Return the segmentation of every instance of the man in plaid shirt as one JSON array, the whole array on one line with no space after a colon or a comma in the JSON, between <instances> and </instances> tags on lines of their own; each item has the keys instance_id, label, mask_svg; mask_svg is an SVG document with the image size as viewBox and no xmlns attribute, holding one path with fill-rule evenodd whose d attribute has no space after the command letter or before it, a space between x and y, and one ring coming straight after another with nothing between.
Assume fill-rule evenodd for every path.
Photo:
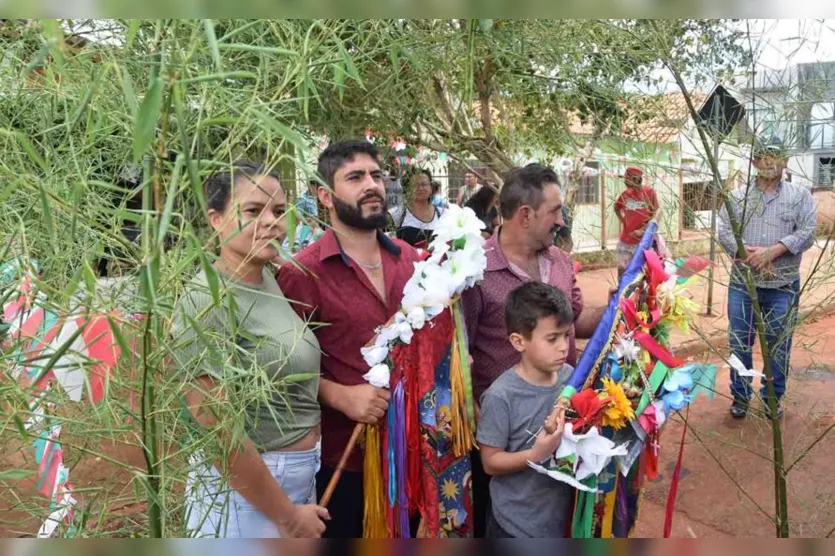
<instances>
[{"instance_id":1,"label":"man in plaid shirt","mask_svg":"<svg viewBox=\"0 0 835 556\"><path fill-rule=\"evenodd\" d=\"M730 193L730 200L736 223L741 226L744 251L739 253L726 207L722 207L719 218L718 240L733 262L728 298L729 342L731 350L747 369L753 369L752 350L756 332L751 300L744 279L746 271L751 270L765 323L766 340L771 356L778 417L782 416L781 399L786 389L786 376L789 366L793 332L796 321L800 289L799 271L802 254L815 243L815 209L811 194L807 189L782 180L787 155L779 139L773 138L767 145L755 148L752 164L757 171L756 180L740 190ZM731 369L733 403L730 410L733 418L745 418L751 397L752 376L741 376ZM768 407L766 383L762 378L760 394L766 416L771 417Z\"/></svg>"}]
</instances>

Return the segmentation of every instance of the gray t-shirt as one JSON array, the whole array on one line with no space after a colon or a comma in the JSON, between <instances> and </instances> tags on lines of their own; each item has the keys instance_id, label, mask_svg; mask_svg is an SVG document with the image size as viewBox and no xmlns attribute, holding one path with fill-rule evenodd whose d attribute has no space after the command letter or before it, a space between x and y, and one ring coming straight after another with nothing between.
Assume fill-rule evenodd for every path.
<instances>
[{"instance_id":1,"label":"gray t-shirt","mask_svg":"<svg viewBox=\"0 0 835 556\"><path fill-rule=\"evenodd\" d=\"M528 449L533 446L534 436L540 429L553 408L561 389L573 370L572 366L564 365L554 386L537 386L526 381L512 368L501 374L482 396L477 434L477 442L513 453ZM521 472L493 477L490 482L491 506L493 515L503 530L515 537L544 538L563 538L565 534L570 505L573 500L574 490L570 486L528 468Z\"/></svg>"},{"instance_id":2,"label":"gray t-shirt","mask_svg":"<svg viewBox=\"0 0 835 556\"><path fill-rule=\"evenodd\" d=\"M285 298L274 276L265 267L260 285L244 284L221 276L222 299L219 306L214 303L205 275L202 271L189 283L177 303L172 324L172 350L176 364L188 380L205 375L224 380L231 405L243 405L245 431L261 452L279 450L300 440L321 422L318 392L321 353L317 339Z\"/></svg>"}]
</instances>

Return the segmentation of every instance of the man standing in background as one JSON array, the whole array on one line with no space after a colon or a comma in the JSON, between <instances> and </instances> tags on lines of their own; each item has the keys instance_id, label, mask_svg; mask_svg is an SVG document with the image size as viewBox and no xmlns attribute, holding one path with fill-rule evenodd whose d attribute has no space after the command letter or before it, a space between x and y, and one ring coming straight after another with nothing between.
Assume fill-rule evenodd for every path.
<instances>
[{"instance_id":1,"label":"man standing in background","mask_svg":"<svg viewBox=\"0 0 835 556\"><path fill-rule=\"evenodd\" d=\"M389 164L387 170L387 175L384 182L385 186L386 198L389 210L396 208L402 208L405 202L404 189L402 183L403 170L400 158L396 153L389 157Z\"/></svg>"},{"instance_id":2,"label":"man standing in background","mask_svg":"<svg viewBox=\"0 0 835 556\"><path fill-rule=\"evenodd\" d=\"M617 248L618 278L622 276L644 234L647 224L658 216L659 204L656 192L650 186L643 186L643 173L641 169L636 167L630 167L626 169L624 178L626 189L616 200L614 212L621 224L621 231Z\"/></svg>"},{"instance_id":3,"label":"man standing in background","mask_svg":"<svg viewBox=\"0 0 835 556\"><path fill-rule=\"evenodd\" d=\"M458 195L457 202L458 206L464 207L469 200L475 195L481 187L477 180L477 175L471 171L467 171L464 175L464 187L462 187Z\"/></svg>"},{"instance_id":4,"label":"man standing in background","mask_svg":"<svg viewBox=\"0 0 835 556\"><path fill-rule=\"evenodd\" d=\"M746 286L745 275L750 270L756 287L756 293L765 323L765 334L770 354L777 418L782 416L781 400L785 390L800 291L800 265L803 253L814 245L816 220L814 201L809 190L781 179L788 159L780 139L772 138L767 145L755 149L752 163L757 172L756 181L741 189L730 193L730 202L737 225L741 227L745 253L738 253L737 245L726 206L721 207L718 224L718 240L733 262L728 294L729 342L731 351L746 369L753 369L752 352L756 331L752 300ZM733 401L730 411L734 418L740 419L746 416L752 394L751 389L752 377L741 377L732 367L731 372ZM766 417L771 418L766 381L763 377L760 394Z\"/></svg>"}]
</instances>

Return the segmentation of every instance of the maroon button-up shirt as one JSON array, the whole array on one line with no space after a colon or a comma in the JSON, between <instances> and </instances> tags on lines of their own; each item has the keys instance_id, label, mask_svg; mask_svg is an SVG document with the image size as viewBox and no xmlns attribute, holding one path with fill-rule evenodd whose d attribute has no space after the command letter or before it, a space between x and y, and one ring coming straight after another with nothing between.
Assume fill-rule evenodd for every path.
<instances>
[{"instance_id":1,"label":"maroon button-up shirt","mask_svg":"<svg viewBox=\"0 0 835 556\"><path fill-rule=\"evenodd\" d=\"M501 250L498 231L485 244L487 263L483 281L472 288L466 289L462 295L470 352L473 359L472 375L475 400L479 400L482 394L502 372L517 364L520 360L519 354L510 344L504 316L505 300L511 290L532 279L508 262ZM576 321L583 309L582 294L577 284L572 261L566 253L556 247L551 247L540 255L540 270L548 269L547 276L542 275L545 282L563 291L569 297ZM574 365L576 360L575 331L572 325L567 363Z\"/></svg>"},{"instance_id":2,"label":"maroon button-up shirt","mask_svg":"<svg viewBox=\"0 0 835 556\"><path fill-rule=\"evenodd\" d=\"M372 339L378 326L385 324L400 307L404 286L414 273L414 263L420 259L417 250L404 242L379 234L387 302L383 301L363 271L344 253L333 230L328 230L320 239L299 253L295 258L300 267L287 263L279 270L278 279L282 291L300 316L310 322L322 350L321 377L345 385L356 385L365 383L363 376L369 369L359 350ZM355 424L343 414L330 407L322 406L322 461L325 466L335 467L349 439ZM355 450L345 467L349 471L362 471L362 450Z\"/></svg>"}]
</instances>

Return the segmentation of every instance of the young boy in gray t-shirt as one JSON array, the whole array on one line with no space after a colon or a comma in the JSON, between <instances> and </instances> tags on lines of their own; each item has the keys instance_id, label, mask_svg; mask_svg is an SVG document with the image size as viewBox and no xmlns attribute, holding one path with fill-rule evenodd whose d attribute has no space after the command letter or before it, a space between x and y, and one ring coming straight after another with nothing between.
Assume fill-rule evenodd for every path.
<instances>
[{"instance_id":1,"label":"young boy in gray t-shirt","mask_svg":"<svg viewBox=\"0 0 835 556\"><path fill-rule=\"evenodd\" d=\"M552 456L559 445L564 426L564 412L558 412L556 431L550 435L542 427L553 410L562 387L573 369L565 364L573 315L569 301L560 290L540 282L528 282L511 292L506 301L505 316L510 342L521 355L521 362L503 373L482 396L477 435L484 470L492 477L490 485L491 509L487 524L486 538L512 537L560 538L566 535L568 515L574 496L573 487L536 472L528 466L528 462L541 463Z\"/></svg>"}]
</instances>

